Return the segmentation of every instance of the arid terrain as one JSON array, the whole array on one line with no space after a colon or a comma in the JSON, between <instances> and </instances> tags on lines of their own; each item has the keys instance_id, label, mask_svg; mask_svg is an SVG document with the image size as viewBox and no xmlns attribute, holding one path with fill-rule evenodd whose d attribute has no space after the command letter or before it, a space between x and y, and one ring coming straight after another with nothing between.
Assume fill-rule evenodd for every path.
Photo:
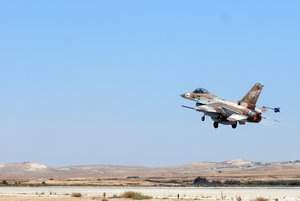
<instances>
[{"instance_id":1,"label":"arid terrain","mask_svg":"<svg viewBox=\"0 0 300 201\"><path fill-rule=\"evenodd\" d=\"M286 201L300 201L300 187L267 187L223 187L219 188L201 187L108 187L66 186L45 186L43 187L0 187L0 201L22 201L37 200L45 201L56 200L67 201L71 200L84 201L90 200L113 201L127 201L139 199L155 201L161 201L168 200L172 201L177 200L184 200L188 201L192 200L207 201L215 201L219 200L226 201ZM139 194L134 198L124 198L125 192L131 192L131 194ZM77 197L73 195L81 195ZM259 198L265 198L263 199L257 199Z\"/></svg>"},{"instance_id":2,"label":"arid terrain","mask_svg":"<svg viewBox=\"0 0 300 201\"><path fill-rule=\"evenodd\" d=\"M71 166L61 167L50 167L40 164L27 162L21 163L0 164L0 180L2 180L2 185L83 185L106 186L173 186L191 184L197 176L204 177L211 181L216 180L220 181L231 180L236 180L244 182L251 181L269 181L288 180L293 181L300 180L300 161L270 162L270 163L246 161L247 160L233 160L222 162L203 162L188 164L180 166L152 168L148 167L128 166L104 165Z\"/></svg>"}]
</instances>

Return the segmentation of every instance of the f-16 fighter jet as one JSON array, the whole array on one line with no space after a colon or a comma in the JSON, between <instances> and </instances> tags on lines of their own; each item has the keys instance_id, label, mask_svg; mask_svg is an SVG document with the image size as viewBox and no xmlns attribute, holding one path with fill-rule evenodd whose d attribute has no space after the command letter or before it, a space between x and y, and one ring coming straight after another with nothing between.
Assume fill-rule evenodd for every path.
<instances>
[{"instance_id":1,"label":"f-16 fighter jet","mask_svg":"<svg viewBox=\"0 0 300 201\"><path fill-rule=\"evenodd\" d=\"M255 123L259 123L262 119L270 119L262 116L262 113L272 109L275 113L280 112L280 108L275 108L267 107L257 108L256 103L263 88L263 85L257 82L250 90L241 100L234 102L227 101L216 96L212 94L207 90L202 88L198 88L191 92L185 93L181 95L182 97L196 102L196 107L191 107L182 105L182 107L195 110L204 114L200 120L205 121L205 116L209 116L213 120L213 124L214 128L218 128L219 124L230 125L235 129L238 123L243 126L247 122Z\"/></svg>"}]
</instances>

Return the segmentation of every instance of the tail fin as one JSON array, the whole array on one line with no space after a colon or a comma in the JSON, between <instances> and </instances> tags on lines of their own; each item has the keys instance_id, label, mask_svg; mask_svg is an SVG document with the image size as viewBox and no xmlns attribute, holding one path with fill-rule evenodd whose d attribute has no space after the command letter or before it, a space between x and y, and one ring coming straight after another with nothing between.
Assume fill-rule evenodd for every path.
<instances>
[{"instance_id":1,"label":"tail fin","mask_svg":"<svg viewBox=\"0 0 300 201\"><path fill-rule=\"evenodd\" d=\"M239 104L244 106L250 109L255 109L256 105L256 103L263 88L263 85L259 83L256 83L244 97L239 101L238 102Z\"/></svg>"}]
</instances>

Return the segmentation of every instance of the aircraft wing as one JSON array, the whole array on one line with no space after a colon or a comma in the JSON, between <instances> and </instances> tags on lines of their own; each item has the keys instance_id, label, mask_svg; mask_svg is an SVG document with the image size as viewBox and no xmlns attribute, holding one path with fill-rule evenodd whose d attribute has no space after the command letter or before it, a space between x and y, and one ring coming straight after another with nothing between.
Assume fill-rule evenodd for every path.
<instances>
[{"instance_id":1,"label":"aircraft wing","mask_svg":"<svg viewBox=\"0 0 300 201\"><path fill-rule=\"evenodd\" d=\"M207 105L201 105L203 106L199 106L195 109L198 111L205 112L215 113L219 113L219 111L217 111L214 107Z\"/></svg>"},{"instance_id":2,"label":"aircraft wing","mask_svg":"<svg viewBox=\"0 0 300 201\"><path fill-rule=\"evenodd\" d=\"M186 108L195 110L199 112L210 113L218 113L223 115L227 115L228 116L234 114L232 113L236 114L235 112L227 109L228 108L220 107L216 107L212 105L208 104L209 105L203 105L195 107L191 107L182 105L182 107L185 107Z\"/></svg>"},{"instance_id":3,"label":"aircraft wing","mask_svg":"<svg viewBox=\"0 0 300 201\"><path fill-rule=\"evenodd\" d=\"M209 113L218 113L224 115L229 116L227 119L228 121L235 122L237 121L241 123L245 122L247 120L248 116L236 113L236 112L227 108L223 107L216 107L208 105L204 105L196 107L191 107L182 105L182 107L189 108L187 109L192 109L200 112Z\"/></svg>"},{"instance_id":4,"label":"aircraft wing","mask_svg":"<svg viewBox=\"0 0 300 201\"><path fill-rule=\"evenodd\" d=\"M182 106L182 107L195 110L201 112L206 112L215 113L219 113L217 110L212 107L205 105L195 107L191 107L183 105Z\"/></svg>"},{"instance_id":5,"label":"aircraft wing","mask_svg":"<svg viewBox=\"0 0 300 201\"><path fill-rule=\"evenodd\" d=\"M225 116L230 116L226 119L229 121L235 122L237 121L242 122L247 120L248 116L238 113L235 111L230 109L223 106L224 107L221 107L224 112L227 115Z\"/></svg>"},{"instance_id":6,"label":"aircraft wing","mask_svg":"<svg viewBox=\"0 0 300 201\"><path fill-rule=\"evenodd\" d=\"M229 121L235 122L237 121L241 122L239 121L243 121L247 120L248 117L244 115L238 114L233 114L226 119Z\"/></svg>"}]
</instances>

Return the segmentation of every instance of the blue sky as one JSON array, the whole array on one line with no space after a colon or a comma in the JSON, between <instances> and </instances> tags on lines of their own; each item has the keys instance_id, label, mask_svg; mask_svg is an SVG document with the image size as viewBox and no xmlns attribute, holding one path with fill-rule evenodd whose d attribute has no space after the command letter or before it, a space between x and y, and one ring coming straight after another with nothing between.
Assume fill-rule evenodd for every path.
<instances>
[{"instance_id":1,"label":"blue sky","mask_svg":"<svg viewBox=\"0 0 300 201\"><path fill-rule=\"evenodd\" d=\"M275 161L300 159L300 137L298 128L299 104L299 77L300 17L298 1L162 1L1 1L0 6L0 89L1 93L0 112L1 162L11 162L32 161L52 165L95 164L111 164L157 166L176 165L200 161L221 161L235 159L244 159L260 161ZM283 109L281 114L268 113L267 116L281 120L281 123L265 121L260 124L250 124L233 129L229 126L224 126L214 129L210 120L200 122L201 114L181 108L180 105L194 105L178 96L182 93L201 86L223 98L234 101L240 99L257 82L262 82L265 86L257 105L279 106Z\"/></svg>"}]
</instances>

